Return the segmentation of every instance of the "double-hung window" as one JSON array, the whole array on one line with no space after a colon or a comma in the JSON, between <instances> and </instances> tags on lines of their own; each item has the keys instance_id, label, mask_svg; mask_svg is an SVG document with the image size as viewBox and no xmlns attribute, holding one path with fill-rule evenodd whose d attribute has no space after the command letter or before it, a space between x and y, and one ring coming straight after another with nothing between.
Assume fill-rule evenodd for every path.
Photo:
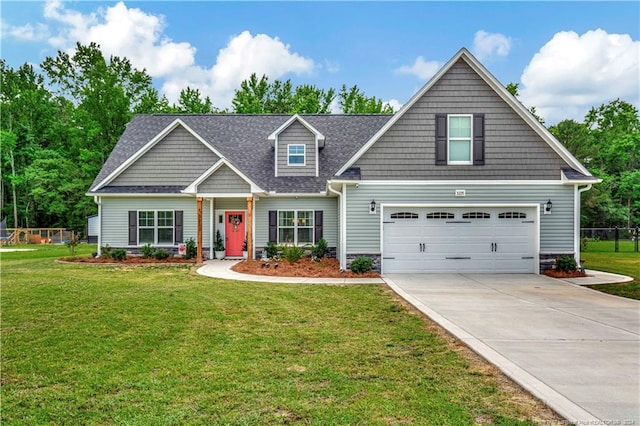
<instances>
[{"instance_id":1,"label":"double-hung window","mask_svg":"<svg viewBox=\"0 0 640 426\"><path fill-rule=\"evenodd\" d=\"M138 211L138 244L155 244L174 245L174 211Z\"/></svg>"},{"instance_id":2,"label":"double-hung window","mask_svg":"<svg viewBox=\"0 0 640 426\"><path fill-rule=\"evenodd\" d=\"M288 166L305 166L305 144L287 144L288 156Z\"/></svg>"},{"instance_id":3,"label":"double-hung window","mask_svg":"<svg viewBox=\"0 0 640 426\"><path fill-rule=\"evenodd\" d=\"M314 211L278 211L278 244L284 244L301 245L314 243Z\"/></svg>"},{"instance_id":4,"label":"double-hung window","mask_svg":"<svg viewBox=\"0 0 640 426\"><path fill-rule=\"evenodd\" d=\"M452 115L448 115L448 164L457 165L465 165L472 164L473 153L472 152L473 147L472 140L473 131L472 130L472 115Z\"/></svg>"}]
</instances>

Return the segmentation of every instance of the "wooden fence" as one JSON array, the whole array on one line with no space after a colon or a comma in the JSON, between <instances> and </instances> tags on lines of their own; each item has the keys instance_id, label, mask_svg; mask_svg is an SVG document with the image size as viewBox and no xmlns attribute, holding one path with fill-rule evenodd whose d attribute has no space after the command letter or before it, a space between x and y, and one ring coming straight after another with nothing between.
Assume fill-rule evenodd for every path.
<instances>
[{"instance_id":1,"label":"wooden fence","mask_svg":"<svg viewBox=\"0 0 640 426\"><path fill-rule=\"evenodd\" d=\"M63 244L75 238L75 233L71 230L63 228L6 228L6 233L7 237L0 239L0 244Z\"/></svg>"}]
</instances>

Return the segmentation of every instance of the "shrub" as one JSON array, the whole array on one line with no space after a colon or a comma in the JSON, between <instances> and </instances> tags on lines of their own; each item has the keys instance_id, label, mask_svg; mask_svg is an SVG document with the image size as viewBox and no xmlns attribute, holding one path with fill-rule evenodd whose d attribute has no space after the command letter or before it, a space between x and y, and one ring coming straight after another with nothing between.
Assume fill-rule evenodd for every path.
<instances>
[{"instance_id":1,"label":"shrub","mask_svg":"<svg viewBox=\"0 0 640 426\"><path fill-rule=\"evenodd\" d=\"M76 247L80 242L80 241L75 234L73 234L70 240L65 243L68 248L70 249L70 253L73 255L75 255L75 251Z\"/></svg>"},{"instance_id":2,"label":"shrub","mask_svg":"<svg viewBox=\"0 0 640 426\"><path fill-rule=\"evenodd\" d=\"M216 236L214 246L214 251L225 251L225 247L219 230L216 231Z\"/></svg>"},{"instance_id":3,"label":"shrub","mask_svg":"<svg viewBox=\"0 0 640 426\"><path fill-rule=\"evenodd\" d=\"M248 242L247 237L246 235L243 243L242 250L243 251L248 251Z\"/></svg>"},{"instance_id":4,"label":"shrub","mask_svg":"<svg viewBox=\"0 0 640 426\"><path fill-rule=\"evenodd\" d=\"M196 257L197 255L197 246L195 241L194 238L191 238L186 241L185 248L185 259L191 259Z\"/></svg>"},{"instance_id":5,"label":"shrub","mask_svg":"<svg viewBox=\"0 0 640 426\"><path fill-rule=\"evenodd\" d=\"M153 255L156 260L163 260L168 258L169 257L169 253L167 250L163 249L159 249L155 250Z\"/></svg>"},{"instance_id":6,"label":"shrub","mask_svg":"<svg viewBox=\"0 0 640 426\"><path fill-rule=\"evenodd\" d=\"M101 252L101 257L107 259L111 258L111 248L108 244L106 245L101 247L100 254Z\"/></svg>"},{"instance_id":7,"label":"shrub","mask_svg":"<svg viewBox=\"0 0 640 426\"><path fill-rule=\"evenodd\" d=\"M361 274L370 271L372 268L372 261L370 258L362 257L358 257L351 262L350 268L354 273Z\"/></svg>"},{"instance_id":8,"label":"shrub","mask_svg":"<svg viewBox=\"0 0 640 426\"><path fill-rule=\"evenodd\" d=\"M304 254L304 249L300 247L296 246L288 246L284 248L283 254L287 261L291 262L289 263L294 263L298 261Z\"/></svg>"},{"instance_id":9,"label":"shrub","mask_svg":"<svg viewBox=\"0 0 640 426\"><path fill-rule=\"evenodd\" d=\"M313 248L312 250L312 254L313 258L319 260L325 257L329 251L329 249L326 240L322 237Z\"/></svg>"},{"instance_id":10,"label":"shrub","mask_svg":"<svg viewBox=\"0 0 640 426\"><path fill-rule=\"evenodd\" d=\"M577 262L573 256L566 255L562 255L556 259L555 265L555 269L565 272L569 272L577 270Z\"/></svg>"},{"instance_id":11,"label":"shrub","mask_svg":"<svg viewBox=\"0 0 640 426\"><path fill-rule=\"evenodd\" d=\"M274 242L270 241L269 241L266 246L265 250L267 259L268 258L273 258L277 256L278 252L278 247Z\"/></svg>"},{"instance_id":12,"label":"shrub","mask_svg":"<svg viewBox=\"0 0 640 426\"><path fill-rule=\"evenodd\" d=\"M153 256L154 250L152 246L148 243L146 245L142 246L140 250L142 254L142 258L149 258Z\"/></svg>"},{"instance_id":13,"label":"shrub","mask_svg":"<svg viewBox=\"0 0 640 426\"><path fill-rule=\"evenodd\" d=\"M110 254L111 258L118 261L122 261L126 259L126 254L127 256L126 250L122 249L113 249Z\"/></svg>"}]
</instances>

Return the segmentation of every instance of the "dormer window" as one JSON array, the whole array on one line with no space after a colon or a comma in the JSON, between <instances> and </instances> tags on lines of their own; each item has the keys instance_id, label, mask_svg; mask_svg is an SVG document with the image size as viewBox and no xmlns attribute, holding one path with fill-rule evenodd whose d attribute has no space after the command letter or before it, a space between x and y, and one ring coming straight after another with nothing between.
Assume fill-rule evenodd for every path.
<instances>
[{"instance_id":1,"label":"dormer window","mask_svg":"<svg viewBox=\"0 0 640 426\"><path fill-rule=\"evenodd\" d=\"M288 166L305 166L305 145L301 144L290 144L286 147L288 147Z\"/></svg>"}]
</instances>

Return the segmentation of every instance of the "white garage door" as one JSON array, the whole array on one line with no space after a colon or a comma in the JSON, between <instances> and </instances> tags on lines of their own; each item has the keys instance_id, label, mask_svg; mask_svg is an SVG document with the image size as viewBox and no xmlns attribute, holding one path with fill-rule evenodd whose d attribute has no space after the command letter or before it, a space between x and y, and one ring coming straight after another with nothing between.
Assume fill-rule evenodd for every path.
<instances>
[{"instance_id":1,"label":"white garage door","mask_svg":"<svg viewBox=\"0 0 640 426\"><path fill-rule=\"evenodd\" d=\"M537 267L535 258L536 236L536 208L510 207L424 208L396 207L385 209L383 228L383 273L441 273L464 272L487 273L534 273Z\"/></svg>"}]
</instances>

